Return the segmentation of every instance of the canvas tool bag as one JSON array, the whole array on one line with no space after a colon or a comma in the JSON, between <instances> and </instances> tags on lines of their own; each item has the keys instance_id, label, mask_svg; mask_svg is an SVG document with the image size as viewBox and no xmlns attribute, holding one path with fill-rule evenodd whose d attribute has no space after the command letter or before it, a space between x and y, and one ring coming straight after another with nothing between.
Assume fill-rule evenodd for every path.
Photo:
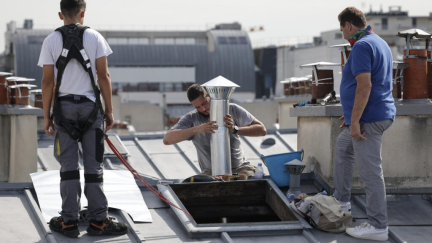
<instances>
[{"instance_id":1,"label":"canvas tool bag","mask_svg":"<svg viewBox=\"0 0 432 243\"><path fill-rule=\"evenodd\" d=\"M339 202L333 197L328 196L324 195L318 195L311 197L307 197L301 200L297 199L290 203L291 208L297 213L304 218L313 226L321 230L329 232L336 233L345 232L346 229L351 226L353 219L351 212L342 211Z\"/></svg>"}]
</instances>

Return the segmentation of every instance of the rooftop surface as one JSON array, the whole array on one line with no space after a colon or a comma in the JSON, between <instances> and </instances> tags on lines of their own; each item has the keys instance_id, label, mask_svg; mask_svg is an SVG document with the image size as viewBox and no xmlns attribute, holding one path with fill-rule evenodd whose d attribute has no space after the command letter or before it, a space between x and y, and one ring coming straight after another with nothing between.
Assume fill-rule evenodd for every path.
<instances>
[{"instance_id":1,"label":"rooftop surface","mask_svg":"<svg viewBox=\"0 0 432 243\"><path fill-rule=\"evenodd\" d=\"M237 235L223 234L217 238L209 238L191 239L177 218L172 209L153 194L139 182L137 183L153 218L153 223L134 223L129 215L123 211L115 209L110 209L110 215L121 221L128 223L131 227L131 231L127 235L106 237L91 237L87 235L85 230L88 224L83 220L80 224L81 235L76 239L71 239L50 230L42 217L32 183L0 183L0 226L1 242L153 242L157 243L186 242L234 242L238 243L247 242L330 242L335 243L354 242L370 242L352 238L344 233L339 234L327 233L316 229L306 230L297 234L265 235ZM128 162L154 187L160 179L172 180L177 182L200 172L196 151L192 143L188 141L182 142L176 145L165 146L162 141L165 132L153 132L119 137L115 142L116 146L124 154L128 155ZM424 195L387 195L390 237L388 242L431 242L432 234L432 200L430 196ZM297 134L292 131L269 131L265 138L245 137L241 138L243 148L246 156L251 163L255 165L261 162L260 154L269 155L297 150ZM57 170L61 167L53 156L53 142L51 137L39 133L38 146L38 171ZM354 219L353 226L359 225L367 219L365 211L365 195L352 195L352 212ZM314 179L313 172L307 172L302 175L302 192L313 195L321 191L322 187ZM105 160L105 170L127 170L118 159L110 155L111 151L107 150ZM263 140L270 138L276 140L274 145L262 145ZM281 191L285 194L288 188L282 186ZM264 165L264 171L267 176L269 171Z\"/></svg>"}]
</instances>

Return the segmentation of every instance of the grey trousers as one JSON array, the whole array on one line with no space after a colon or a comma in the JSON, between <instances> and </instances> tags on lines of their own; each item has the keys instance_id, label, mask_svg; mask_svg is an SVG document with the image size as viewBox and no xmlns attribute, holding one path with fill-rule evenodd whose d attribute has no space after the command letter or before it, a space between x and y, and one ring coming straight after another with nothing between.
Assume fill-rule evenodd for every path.
<instances>
[{"instance_id":1,"label":"grey trousers","mask_svg":"<svg viewBox=\"0 0 432 243\"><path fill-rule=\"evenodd\" d=\"M393 122L391 119L377 122L361 124L361 133L365 132L364 136L368 139L356 141L350 136L350 127L345 129L339 136L337 140L335 153L334 176L333 182L335 189L334 197L339 200L345 202L350 202L354 165L355 163L365 187L366 197L366 210L369 224L379 229L383 229L387 227L388 223L385 185L382 167L381 148L382 138L383 132L389 128Z\"/></svg>"},{"instance_id":2,"label":"grey trousers","mask_svg":"<svg viewBox=\"0 0 432 243\"><path fill-rule=\"evenodd\" d=\"M99 221L108 217L108 203L103 190L103 155L104 151L103 136L103 119L99 112L98 117L95 123L83 134L81 141L83 157L84 173L85 180L84 193L88 201L88 218ZM55 127L56 131L54 145L54 156L61 165L60 174L61 179L60 186L60 191L62 199L62 210L60 213L65 222L78 220L80 208L81 190L79 168L79 151L78 142L70 137L69 132L56 124ZM61 111L62 118L81 123L85 122L93 111L95 103L91 102L77 104L69 101L60 101Z\"/></svg>"}]
</instances>

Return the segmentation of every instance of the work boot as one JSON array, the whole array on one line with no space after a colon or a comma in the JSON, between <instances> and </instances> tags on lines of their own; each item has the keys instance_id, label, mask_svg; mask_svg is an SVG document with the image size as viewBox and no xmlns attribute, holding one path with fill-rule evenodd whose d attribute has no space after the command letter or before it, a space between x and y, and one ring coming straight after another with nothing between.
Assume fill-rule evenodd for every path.
<instances>
[{"instance_id":1,"label":"work boot","mask_svg":"<svg viewBox=\"0 0 432 243\"><path fill-rule=\"evenodd\" d=\"M349 228L346 229L346 233L351 236L357 238L370 240L383 241L387 241L388 239L388 228L382 230L378 229L377 229L369 224L369 223L365 222L360 225L360 226Z\"/></svg>"},{"instance_id":2,"label":"work boot","mask_svg":"<svg viewBox=\"0 0 432 243\"><path fill-rule=\"evenodd\" d=\"M49 226L51 230L58 232L68 237L73 238L78 237L80 234L78 227L78 222L76 221L72 221L64 222L63 218L61 216L59 217L53 217L50 221Z\"/></svg>"},{"instance_id":3,"label":"work boot","mask_svg":"<svg viewBox=\"0 0 432 243\"><path fill-rule=\"evenodd\" d=\"M110 217L102 221L90 220L90 224L88 228L87 229L88 234L91 236L114 235L120 235L127 234L129 228L128 225L122 222L114 222L112 217Z\"/></svg>"}]
</instances>

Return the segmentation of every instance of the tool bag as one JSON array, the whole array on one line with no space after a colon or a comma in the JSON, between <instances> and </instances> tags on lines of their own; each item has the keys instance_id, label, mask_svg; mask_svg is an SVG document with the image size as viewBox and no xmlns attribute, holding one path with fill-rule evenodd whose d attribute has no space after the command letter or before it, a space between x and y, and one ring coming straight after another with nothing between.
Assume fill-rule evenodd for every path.
<instances>
[{"instance_id":1,"label":"tool bag","mask_svg":"<svg viewBox=\"0 0 432 243\"><path fill-rule=\"evenodd\" d=\"M342 211L339 202L333 197L328 196L324 195L318 195L311 197L307 197L303 199L296 199L290 203L290 207L297 213L304 218L313 226L321 230L329 232L336 233L345 232L346 229L351 226L353 219L351 212Z\"/></svg>"},{"instance_id":2,"label":"tool bag","mask_svg":"<svg viewBox=\"0 0 432 243\"><path fill-rule=\"evenodd\" d=\"M100 112L105 121L105 116L100 98L100 91L96 84L93 74L90 61L83 46L83 34L89 27L76 24L69 24L56 29L56 31L61 33L63 40L63 48L61 54L56 63L58 71L57 75L56 88L54 99L53 115L55 124L66 129L73 139L78 141L81 140L82 134L90 128L97 118L97 113ZM82 66L89 75L96 99L95 107L91 115L84 123L80 124L76 121L68 120L61 117L61 110L59 102L59 90L63 74L67 64L72 58L76 59Z\"/></svg>"}]
</instances>

